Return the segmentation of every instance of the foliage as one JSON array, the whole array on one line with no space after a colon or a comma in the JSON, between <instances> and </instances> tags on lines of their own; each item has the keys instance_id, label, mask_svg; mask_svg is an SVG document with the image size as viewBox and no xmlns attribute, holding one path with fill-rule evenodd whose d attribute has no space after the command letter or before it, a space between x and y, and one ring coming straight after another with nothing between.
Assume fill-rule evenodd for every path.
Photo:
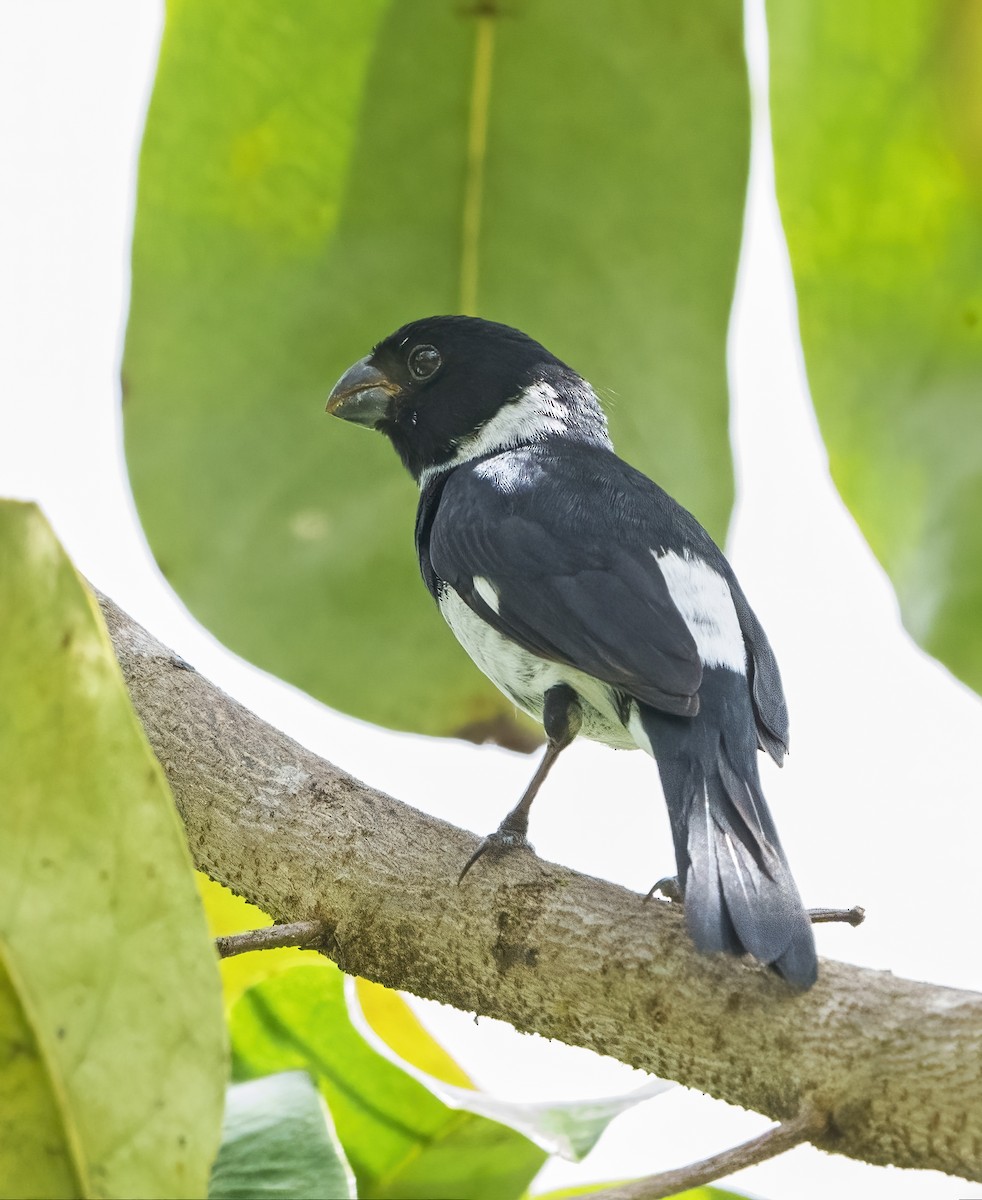
<instances>
[{"instance_id":1,"label":"foliage","mask_svg":"<svg viewBox=\"0 0 982 1200\"><path fill-rule=\"evenodd\" d=\"M61 1197L201 1196L218 1143L225 1072L225 1044L214 957L193 883L190 860L168 787L134 714L97 608L36 507L0 503L0 611L3 615L4 651L0 658L0 777L3 781L3 835L0 839L0 1194Z\"/></svg>"},{"instance_id":2,"label":"foliage","mask_svg":"<svg viewBox=\"0 0 982 1200\"><path fill-rule=\"evenodd\" d=\"M671 1200L747 1200L737 1194L714 1187L708 1186L688 1190L677 1194ZM576 1197L587 1196L610 1187L610 1184L598 1184L563 1189L541 1194L536 1200L572 1200Z\"/></svg>"},{"instance_id":3,"label":"foliage","mask_svg":"<svg viewBox=\"0 0 982 1200\"><path fill-rule=\"evenodd\" d=\"M400 995L362 979L346 990L342 973L328 960L308 950L250 952L221 963L233 1050L233 1077L239 1081L281 1077L284 1072L303 1072L316 1083L358 1183L358 1196L367 1197L521 1197L550 1152L572 1159L584 1158L616 1115L672 1086L657 1080L624 1096L600 1100L523 1105L482 1092L429 1034ZM267 915L208 880L200 879L212 930L217 935L268 924Z\"/></svg>"},{"instance_id":4,"label":"foliage","mask_svg":"<svg viewBox=\"0 0 982 1200\"><path fill-rule=\"evenodd\" d=\"M249 990L232 1010L230 1021L236 1078L252 1078L283 1070L308 1070L324 1095L358 1183L360 1197L444 1197L471 1196L479 1200L521 1195L544 1161L546 1152L499 1124L447 1107L438 1097L367 1044L348 1020L340 971L315 967L297 967Z\"/></svg>"},{"instance_id":5,"label":"foliage","mask_svg":"<svg viewBox=\"0 0 982 1200\"><path fill-rule=\"evenodd\" d=\"M857 9L821 0L817 3L771 4L773 116L777 185L798 295L801 330L811 388L836 484L897 590L906 626L922 645L978 691L982 688L982 273L982 14L979 4L930 0L880 0Z\"/></svg>"},{"instance_id":6,"label":"foliage","mask_svg":"<svg viewBox=\"0 0 982 1200\"><path fill-rule=\"evenodd\" d=\"M233 1085L228 1089L222 1145L211 1175L208 1200L235 1200L246 1195L251 1200L347 1200L355 1195L345 1157L333 1132L327 1109L309 1077L301 1072L287 1072Z\"/></svg>"}]
</instances>

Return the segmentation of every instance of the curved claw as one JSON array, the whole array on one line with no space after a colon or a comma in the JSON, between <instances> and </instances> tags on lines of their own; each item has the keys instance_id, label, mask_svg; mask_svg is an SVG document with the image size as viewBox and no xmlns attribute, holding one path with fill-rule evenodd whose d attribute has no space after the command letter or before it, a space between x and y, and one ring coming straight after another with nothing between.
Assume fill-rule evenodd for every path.
<instances>
[{"instance_id":1,"label":"curved claw","mask_svg":"<svg viewBox=\"0 0 982 1200\"><path fill-rule=\"evenodd\" d=\"M464 866L458 878L458 886L472 867L484 854L490 851L495 858L499 857L516 849L526 849L534 853L534 849L523 833L499 827L499 829L484 838Z\"/></svg>"},{"instance_id":2,"label":"curved claw","mask_svg":"<svg viewBox=\"0 0 982 1200\"><path fill-rule=\"evenodd\" d=\"M682 890L676 877L664 877L655 883L646 895L644 900L650 900L658 892L672 903L682 905L684 899Z\"/></svg>"}]
</instances>

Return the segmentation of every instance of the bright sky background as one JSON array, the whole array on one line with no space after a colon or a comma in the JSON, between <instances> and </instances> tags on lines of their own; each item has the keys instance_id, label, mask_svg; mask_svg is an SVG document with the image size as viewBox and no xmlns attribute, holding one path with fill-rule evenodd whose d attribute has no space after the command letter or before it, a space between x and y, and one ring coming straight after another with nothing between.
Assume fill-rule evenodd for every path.
<instances>
[{"instance_id":1,"label":"bright sky background","mask_svg":"<svg viewBox=\"0 0 982 1200\"><path fill-rule=\"evenodd\" d=\"M764 784L802 893L809 905L865 905L869 919L861 929L820 927L817 934L821 954L944 984L982 990L978 848L982 841L978 780L982 717L980 701L913 645L900 626L893 594L829 481L804 381L786 252L775 207L766 114L766 58L762 3L751 0L748 43L755 76L757 134L747 239L731 336L735 439L740 495L728 551L780 659L792 717L792 753L783 772L762 761ZM190 618L155 570L132 506L122 457L117 374L125 312L136 158L160 31L161 4L147 0L40 0L23 5L7 0L0 13L0 494L39 501L79 568L145 625L230 693L307 745L373 785L480 834L492 829L528 781L533 761L501 750L390 734L341 717L229 655ZM562 757L534 811L531 835L540 855L643 891L674 867L655 768L646 757L579 743ZM621 1064L421 1002L430 1027L487 1089L518 1099L572 1098L622 1092L644 1081ZM765 1119L677 1088L618 1119L585 1164L552 1163L536 1188L646 1173L705 1156L767 1128ZM805 1147L735 1178L734 1187L775 1200L827 1200L828 1195L956 1200L967 1186L935 1175L868 1167ZM336 432L325 417L324 444Z\"/></svg>"}]
</instances>

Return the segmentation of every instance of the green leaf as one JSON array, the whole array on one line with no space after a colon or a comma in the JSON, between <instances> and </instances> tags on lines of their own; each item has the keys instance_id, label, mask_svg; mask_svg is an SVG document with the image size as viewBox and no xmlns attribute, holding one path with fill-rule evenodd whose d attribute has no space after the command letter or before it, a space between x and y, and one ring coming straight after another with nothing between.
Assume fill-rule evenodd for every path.
<instances>
[{"instance_id":1,"label":"green leaf","mask_svg":"<svg viewBox=\"0 0 982 1200\"><path fill-rule=\"evenodd\" d=\"M82 1194L82 1172L75 1160L69 1129L63 1120L57 1081L44 1058L44 1049L26 1011L17 986L8 969L5 946L0 965L0 1178L4 1195L14 1195L13 1189L25 1196L73 1197Z\"/></svg>"},{"instance_id":2,"label":"green leaf","mask_svg":"<svg viewBox=\"0 0 982 1200\"><path fill-rule=\"evenodd\" d=\"M221 1147L211 1175L208 1200L263 1200L268 1197L286 1200L347 1200L354 1195L343 1154L335 1139L326 1108L310 1077L302 1072L289 1072L229 1086Z\"/></svg>"},{"instance_id":3,"label":"green leaf","mask_svg":"<svg viewBox=\"0 0 982 1200\"><path fill-rule=\"evenodd\" d=\"M433 1079L460 1089L474 1090L474 1084L463 1070L449 1054L428 1032L399 992L359 977L355 982L357 1001L362 1014L371 1029L400 1060L421 1071Z\"/></svg>"},{"instance_id":4,"label":"green leaf","mask_svg":"<svg viewBox=\"0 0 982 1200\"><path fill-rule=\"evenodd\" d=\"M0 502L0 610L5 640L0 662L0 777L3 781L0 850L0 1187L5 1195L110 1197L203 1195L219 1138L226 1066L218 974L181 828L168 788L131 706L99 612L35 506Z\"/></svg>"},{"instance_id":5,"label":"green leaf","mask_svg":"<svg viewBox=\"0 0 982 1200\"><path fill-rule=\"evenodd\" d=\"M897 590L906 626L922 645L977 690L982 690L982 278L982 6L929 0L879 0L856 7L825 0L770 4L773 117L777 184L798 295L801 330L811 389L836 485Z\"/></svg>"},{"instance_id":6,"label":"green leaf","mask_svg":"<svg viewBox=\"0 0 982 1200\"><path fill-rule=\"evenodd\" d=\"M633 1182L629 1180L618 1180L560 1189L537 1195L534 1200L571 1200L576 1197L588 1196L596 1192ZM705 1186L676 1193L670 1200L748 1200L744 1195L710 1186Z\"/></svg>"},{"instance_id":7,"label":"green leaf","mask_svg":"<svg viewBox=\"0 0 982 1200\"><path fill-rule=\"evenodd\" d=\"M508 1200L521 1195L546 1158L545 1152L508 1127L464 1111L452 1109L422 1085L368 1045L351 1023L344 997L342 974L335 969L296 967L250 989L233 1008L230 1019L235 1077L243 1080L286 1070L309 1071L327 1102L339 1137L358 1182L358 1195L365 1198L464 1197L474 1200Z\"/></svg>"},{"instance_id":8,"label":"green leaf","mask_svg":"<svg viewBox=\"0 0 982 1200\"><path fill-rule=\"evenodd\" d=\"M329 4L306 0L272 8L261 0L171 3L141 159L124 376L127 455L138 508L160 566L196 615L233 649L339 708L392 727L520 741L509 706L466 659L422 588L413 549L414 488L383 439L324 418L322 409L334 379L377 340L409 318L463 308L525 328L582 371L609 400L613 435L622 453L687 503L718 537L724 534L732 501L724 356L748 161L748 107L739 0L710 0L698 6L612 0L603 9L548 0L496 7L439 0Z\"/></svg>"},{"instance_id":9,"label":"green leaf","mask_svg":"<svg viewBox=\"0 0 982 1200\"><path fill-rule=\"evenodd\" d=\"M479 1111L506 1122L540 1141L545 1141L553 1151L572 1161L580 1161L592 1150L611 1122L619 1115L654 1096L676 1088L674 1083L653 1079L646 1084L622 1095L589 1100L542 1102L524 1105L491 1098Z\"/></svg>"},{"instance_id":10,"label":"green leaf","mask_svg":"<svg viewBox=\"0 0 982 1200\"><path fill-rule=\"evenodd\" d=\"M568 1159L579 1160L586 1156L615 1117L644 1101L675 1087L674 1083L654 1079L624 1095L590 1100L534 1102L521 1102L506 1100L479 1090L444 1049L428 1033L404 999L396 992L360 978L356 983L357 1003L367 1023L397 1062L416 1069L424 1082L455 1106L505 1124Z\"/></svg>"}]
</instances>

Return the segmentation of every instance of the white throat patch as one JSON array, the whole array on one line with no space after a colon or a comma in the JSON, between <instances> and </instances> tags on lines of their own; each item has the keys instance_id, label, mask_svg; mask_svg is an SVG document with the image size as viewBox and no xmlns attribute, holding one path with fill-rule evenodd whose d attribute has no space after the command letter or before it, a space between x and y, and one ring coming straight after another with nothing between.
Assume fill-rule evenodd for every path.
<instances>
[{"instance_id":1,"label":"white throat patch","mask_svg":"<svg viewBox=\"0 0 982 1200\"><path fill-rule=\"evenodd\" d=\"M421 490L431 478L466 462L516 447L539 443L553 436L572 436L582 441L585 432L590 441L612 449L603 412L598 399L585 383L586 395L583 403L573 406L550 384L540 381L529 386L512 401L506 404L475 432L460 442L454 456L437 466L425 468L420 476L419 485Z\"/></svg>"}]
</instances>

